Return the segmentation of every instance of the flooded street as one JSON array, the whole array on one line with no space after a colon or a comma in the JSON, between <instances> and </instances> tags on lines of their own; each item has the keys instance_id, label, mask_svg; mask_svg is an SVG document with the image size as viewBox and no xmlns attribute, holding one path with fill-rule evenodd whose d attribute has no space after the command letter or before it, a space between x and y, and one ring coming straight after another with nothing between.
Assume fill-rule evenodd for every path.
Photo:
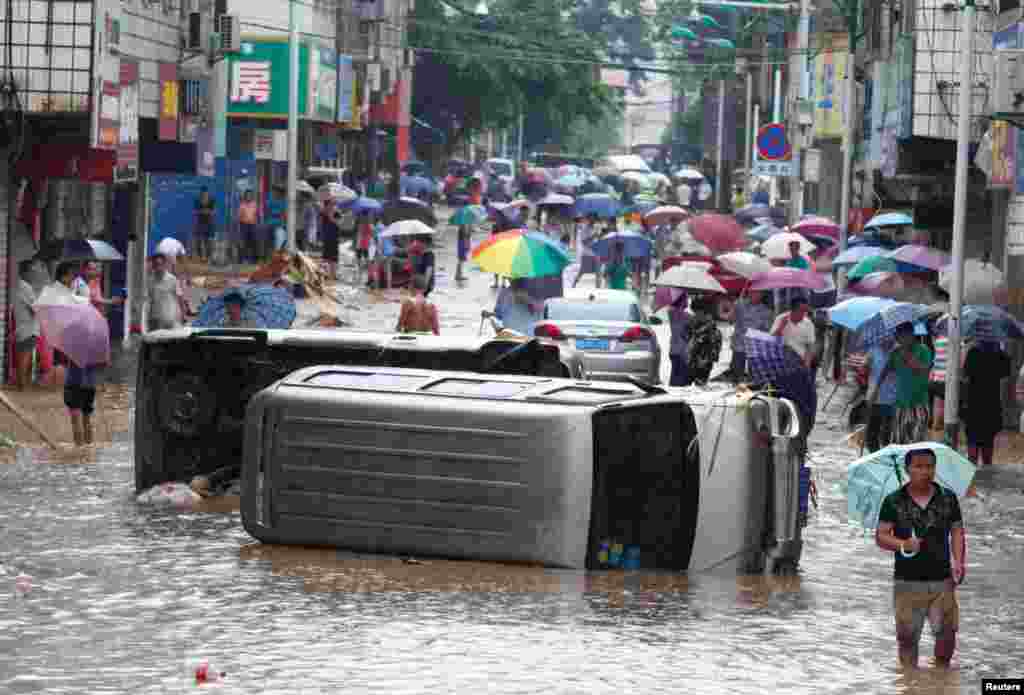
<instances>
[{"instance_id":1,"label":"flooded street","mask_svg":"<svg viewBox=\"0 0 1024 695\"><path fill-rule=\"evenodd\" d=\"M968 576L961 590L961 639L952 670L939 672L929 666L933 641L927 630L921 648L923 671L905 675L898 667L891 607L892 556L877 549L860 528L848 526L841 480L856 452L842 442L842 392L819 419L810 447L821 507L810 514L800 577L785 578L558 571L530 567L425 559L416 563L328 550L261 546L245 533L238 514L200 513L142 506L135 502L130 434L102 450L71 454L22 449L0 474L0 693L177 693L195 690L194 669L203 661L228 675L216 687L227 693L815 693L978 693L983 677L1024 677L1024 465L1010 463L977 475L978 496L962 502L968 531ZM480 308L494 305L488 277L470 269L470 287L454 287L453 241L449 233L439 254L438 302L443 333L477 334ZM348 320L360 328L391 329L398 314L397 291L373 295L354 289L344 293Z\"/></svg>"}]
</instances>

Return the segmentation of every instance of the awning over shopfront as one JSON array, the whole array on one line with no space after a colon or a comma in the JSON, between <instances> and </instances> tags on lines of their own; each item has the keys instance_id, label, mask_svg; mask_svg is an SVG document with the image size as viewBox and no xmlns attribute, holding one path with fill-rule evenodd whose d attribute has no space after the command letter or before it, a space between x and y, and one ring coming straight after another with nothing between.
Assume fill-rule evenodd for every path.
<instances>
[{"instance_id":1,"label":"awning over shopfront","mask_svg":"<svg viewBox=\"0 0 1024 695\"><path fill-rule=\"evenodd\" d=\"M85 182L100 183L113 183L114 170L116 155L115 151L94 149L85 144L38 143L18 161L15 171L17 176L32 179L73 179Z\"/></svg>"}]
</instances>

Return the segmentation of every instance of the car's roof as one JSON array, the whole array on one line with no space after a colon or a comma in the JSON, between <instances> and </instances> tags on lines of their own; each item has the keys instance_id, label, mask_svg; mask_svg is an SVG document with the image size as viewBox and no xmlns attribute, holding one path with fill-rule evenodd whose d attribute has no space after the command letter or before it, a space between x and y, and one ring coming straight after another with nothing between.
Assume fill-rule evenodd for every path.
<instances>
[{"instance_id":1,"label":"car's roof","mask_svg":"<svg viewBox=\"0 0 1024 695\"><path fill-rule=\"evenodd\" d=\"M572 301L592 301L624 303L637 303L637 297L633 292L625 290L585 288L568 288L564 290L564 296L552 298L553 300L562 299Z\"/></svg>"}]
</instances>

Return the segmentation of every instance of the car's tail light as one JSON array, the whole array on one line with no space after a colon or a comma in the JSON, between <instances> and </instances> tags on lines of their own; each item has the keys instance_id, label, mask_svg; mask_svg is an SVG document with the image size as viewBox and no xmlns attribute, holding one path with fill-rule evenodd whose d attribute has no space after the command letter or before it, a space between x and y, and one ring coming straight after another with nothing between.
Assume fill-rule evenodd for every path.
<instances>
[{"instance_id":1,"label":"car's tail light","mask_svg":"<svg viewBox=\"0 0 1024 695\"><path fill-rule=\"evenodd\" d=\"M534 331L534 335L538 337L543 337L558 340L565 339L565 335L558 326L550 323L542 323L535 326Z\"/></svg>"},{"instance_id":2,"label":"car's tail light","mask_svg":"<svg viewBox=\"0 0 1024 695\"><path fill-rule=\"evenodd\" d=\"M647 328L639 326L635 326L628 329L621 335L620 340L622 342L631 342L643 340L649 340L654 338L654 334Z\"/></svg>"}]
</instances>

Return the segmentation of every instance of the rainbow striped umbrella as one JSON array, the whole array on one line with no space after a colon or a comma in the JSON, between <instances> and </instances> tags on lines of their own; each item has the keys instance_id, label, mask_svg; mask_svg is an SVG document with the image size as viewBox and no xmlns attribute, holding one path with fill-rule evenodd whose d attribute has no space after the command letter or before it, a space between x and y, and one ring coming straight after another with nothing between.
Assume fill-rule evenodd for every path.
<instances>
[{"instance_id":1,"label":"rainbow striped umbrella","mask_svg":"<svg viewBox=\"0 0 1024 695\"><path fill-rule=\"evenodd\" d=\"M530 278L559 275L569 262L569 254L565 247L544 235L523 230L513 230L494 235L477 246L472 253L472 258L483 271L511 278Z\"/></svg>"}]
</instances>

